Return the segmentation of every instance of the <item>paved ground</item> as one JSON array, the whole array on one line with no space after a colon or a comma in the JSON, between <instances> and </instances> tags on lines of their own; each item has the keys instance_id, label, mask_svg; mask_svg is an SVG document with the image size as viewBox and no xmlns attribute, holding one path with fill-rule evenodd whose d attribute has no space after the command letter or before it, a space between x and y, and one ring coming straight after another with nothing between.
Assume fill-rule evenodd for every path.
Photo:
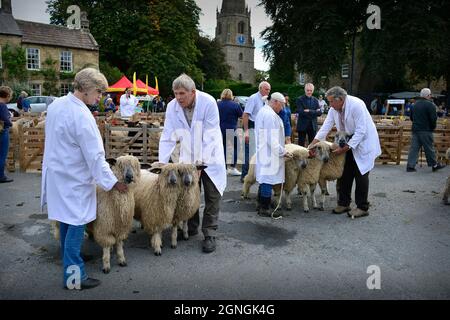
<instances>
[{"instance_id":1,"label":"paved ground","mask_svg":"<svg viewBox=\"0 0 450 320\"><path fill-rule=\"evenodd\" d=\"M130 235L125 247L128 267L119 267L113 254L111 274L105 275L101 272L101 249L91 241L86 241L84 251L95 256L87 265L89 275L102 280L102 286L81 292L70 292L60 288L62 270L58 245L51 237L47 216L39 211L40 173L12 174L15 183L0 185L0 260L2 264L0 271L0 299L450 299L450 206L440 205L441 193L446 178L450 173L450 167L433 174L430 168L418 168L418 173L405 173L405 166L378 166L371 172L370 216L353 220L344 215L329 214L335 201L334 184L329 187L332 192L325 212L313 210L304 214L300 209L300 199L296 198L290 215L276 221L255 215L253 201L240 199L241 185L236 177L231 177L223 200L219 226L220 234L217 251L208 255L201 252L201 235L196 236L187 241L180 241L177 249L170 249L169 233L164 235L163 256L157 257L149 250L147 236L140 230ZM366 284L368 277L367 268L372 265L379 266L381 274L381 290L369 290Z\"/></svg>"}]
</instances>

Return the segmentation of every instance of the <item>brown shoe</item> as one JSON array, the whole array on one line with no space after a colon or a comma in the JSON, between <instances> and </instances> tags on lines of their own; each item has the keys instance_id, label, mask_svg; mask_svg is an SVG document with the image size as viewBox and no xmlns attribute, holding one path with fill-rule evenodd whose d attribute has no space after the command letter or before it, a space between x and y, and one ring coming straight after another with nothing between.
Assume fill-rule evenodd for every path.
<instances>
[{"instance_id":1,"label":"brown shoe","mask_svg":"<svg viewBox=\"0 0 450 320\"><path fill-rule=\"evenodd\" d=\"M352 209L351 208L350 206L342 206L338 205L337 207L332 210L332 213L337 214L341 214L347 212L348 212Z\"/></svg>"},{"instance_id":2,"label":"brown shoe","mask_svg":"<svg viewBox=\"0 0 450 320\"><path fill-rule=\"evenodd\" d=\"M356 218L364 217L369 215L369 212L361 209L360 208L357 208L353 209L349 212L346 214L353 219Z\"/></svg>"}]
</instances>

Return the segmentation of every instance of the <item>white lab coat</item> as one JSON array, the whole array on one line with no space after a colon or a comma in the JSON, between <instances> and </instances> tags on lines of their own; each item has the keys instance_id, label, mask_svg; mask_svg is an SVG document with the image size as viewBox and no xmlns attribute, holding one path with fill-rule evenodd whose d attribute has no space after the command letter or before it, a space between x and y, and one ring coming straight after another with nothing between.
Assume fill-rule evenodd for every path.
<instances>
[{"instance_id":1,"label":"white lab coat","mask_svg":"<svg viewBox=\"0 0 450 320\"><path fill-rule=\"evenodd\" d=\"M375 160L381 153L379 138L376 128L371 116L368 111L364 102L360 99L353 96L347 95L344 105L345 111L344 126L345 124L345 131L353 136L348 143L351 148L357 165L362 175L373 169ZM342 130L340 127L339 114L334 108L330 108L327 116L315 139L321 140L325 140L329 131L336 125L338 131Z\"/></svg>"},{"instance_id":2,"label":"white lab coat","mask_svg":"<svg viewBox=\"0 0 450 320\"><path fill-rule=\"evenodd\" d=\"M256 152L256 163L255 167L256 171L256 181L261 184L264 183L273 185L276 184L283 183L285 179L285 163L284 158L285 150L284 146L285 142L283 121L267 103L263 108L260 109L255 122Z\"/></svg>"},{"instance_id":3,"label":"white lab coat","mask_svg":"<svg viewBox=\"0 0 450 320\"><path fill-rule=\"evenodd\" d=\"M122 117L131 117L135 112L135 108L138 103L137 99L134 95L130 94L130 98L127 98L125 93L120 98L120 112Z\"/></svg>"},{"instance_id":4,"label":"white lab coat","mask_svg":"<svg viewBox=\"0 0 450 320\"><path fill-rule=\"evenodd\" d=\"M179 161L183 163L202 163L208 167L205 170L219 192L222 196L226 186L226 175L225 162L219 116L218 108L215 99L209 95L196 89L195 106L191 126L189 126L182 108L175 98L167 106L165 122L159 145L159 161L167 164L178 140L181 144Z\"/></svg>"},{"instance_id":5,"label":"white lab coat","mask_svg":"<svg viewBox=\"0 0 450 320\"><path fill-rule=\"evenodd\" d=\"M105 159L105 153L99 130L91 113L85 104L69 92L68 95L57 99L48 107L45 130L45 144L42 174L41 197L41 210L47 203L49 219L58 221L72 225L83 225L95 220L97 204L96 195L96 183L106 191L112 189L117 180Z\"/></svg>"}]
</instances>

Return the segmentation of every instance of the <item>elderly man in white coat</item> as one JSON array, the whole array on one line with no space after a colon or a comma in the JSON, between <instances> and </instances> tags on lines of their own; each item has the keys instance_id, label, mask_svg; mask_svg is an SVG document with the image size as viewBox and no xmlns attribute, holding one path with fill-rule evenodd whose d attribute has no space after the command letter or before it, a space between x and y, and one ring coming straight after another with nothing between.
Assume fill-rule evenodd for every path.
<instances>
[{"instance_id":1,"label":"elderly man in white coat","mask_svg":"<svg viewBox=\"0 0 450 320\"><path fill-rule=\"evenodd\" d=\"M226 170L218 108L215 99L210 95L195 89L195 82L188 75L182 74L173 81L172 87L175 97L167 106L165 122L159 145L159 161L167 164L178 141L181 145L179 161L183 163L201 164L208 167L199 173L201 182L204 188L205 202L202 224L202 231L205 238L202 246L203 252L208 253L215 251L216 247L216 232L218 225L219 208L220 200L226 186ZM199 210L188 222L189 235L194 235L198 233L199 219Z\"/></svg>"},{"instance_id":2,"label":"elderly man in white coat","mask_svg":"<svg viewBox=\"0 0 450 320\"><path fill-rule=\"evenodd\" d=\"M340 87L333 87L327 91L326 96L331 108L320 130L311 144L324 140L331 129L336 125L338 131L345 131L352 136L346 146L337 148L334 152L338 154L346 153L346 160L342 177L337 181L338 201L338 205L332 212L338 214L347 212L349 217L353 218L367 216L369 205L368 199L369 183L369 173L374 167L375 160L381 153L381 149L378 134L374 123L364 103L361 99L347 94L345 90ZM350 205L353 180L356 180L355 197L355 201L357 208L351 209Z\"/></svg>"},{"instance_id":3,"label":"elderly man in white coat","mask_svg":"<svg viewBox=\"0 0 450 320\"><path fill-rule=\"evenodd\" d=\"M118 182L105 159L105 154L102 140L94 118L86 105L98 103L102 93L107 87L107 82L104 76L98 70L91 68L86 68L77 73L74 80L74 93L57 99L48 108L46 122L46 131L44 155L42 172L41 203L42 210L47 203L48 219L59 221L61 250L64 270L64 280L63 287L69 289L88 289L99 285L100 281L87 276L80 251L84 237L85 225L96 219L96 184L107 191L115 188L122 193L128 189L125 184Z\"/></svg>"},{"instance_id":4,"label":"elderly man in white coat","mask_svg":"<svg viewBox=\"0 0 450 320\"><path fill-rule=\"evenodd\" d=\"M258 199L259 205L258 214L262 216L271 216L271 212L270 208L273 185L284 183L285 179L285 168L284 157L293 156L284 149L285 144L283 120L277 115L283 108L286 101L283 95L279 92L275 92L263 98L265 105L260 110L256 118L255 125L256 151L256 161L255 168L257 181L260 185L258 192ZM280 217L280 212L274 212L272 217Z\"/></svg>"}]
</instances>

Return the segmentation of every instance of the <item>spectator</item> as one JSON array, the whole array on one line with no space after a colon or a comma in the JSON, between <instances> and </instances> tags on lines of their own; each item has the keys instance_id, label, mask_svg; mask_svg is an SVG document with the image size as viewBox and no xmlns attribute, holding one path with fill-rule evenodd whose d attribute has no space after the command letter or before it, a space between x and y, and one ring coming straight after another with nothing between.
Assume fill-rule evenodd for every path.
<instances>
[{"instance_id":1,"label":"spectator","mask_svg":"<svg viewBox=\"0 0 450 320\"><path fill-rule=\"evenodd\" d=\"M20 110L24 109L23 108L23 100L28 97L28 96L27 92L23 91L22 90L17 100L17 108Z\"/></svg>"},{"instance_id":2,"label":"spectator","mask_svg":"<svg viewBox=\"0 0 450 320\"><path fill-rule=\"evenodd\" d=\"M264 81L259 84L259 91L249 97L246 103L242 119L243 124L245 144L244 157L244 163L242 169L241 181L242 183L244 178L247 174L249 169L249 161L255 152L254 147L255 142L254 133L254 126L254 122L259 111L264 105L263 97L268 95L270 93L271 87L269 83Z\"/></svg>"},{"instance_id":3,"label":"spectator","mask_svg":"<svg viewBox=\"0 0 450 320\"><path fill-rule=\"evenodd\" d=\"M319 100L318 98L320 110L322 113L322 114L326 113L327 109L327 104L325 100L324 100L322 95L319 95Z\"/></svg>"},{"instance_id":4,"label":"spectator","mask_svg":"<svg viewBox=\"0 0 450 320\"><path fill-rule=\"evenodd\" d=\"M12 125L10 117L11 117L6 104L10 101L13 93L10 87L4 86L0 86L0 120L2 124L0 128L0 183L6 183L11 182L14 180L7 177L4 172L7 156L9 149L9 130Z\"/></svg>"},{"instance_id":5,"label":"spectator","mask_svg":"<svg viewBox=\"0 0 450 320\"><path fill-rule=\"evenodd\" d=\"M314 138L316 134L318 126L317 123L317 117L322 114L319 104L318 99L312 96L314 91L314 85L311 83L307 83L305 86L305 95L299 97L296 101L297 110L298 114L297 126L298 136L298 144L305 147L306 135L308 135L308 142L310 143Z\"/></svg>"},{"instance_id":6,"label":"spectator","mask_svg":"<svg viewBox=\"0 0 450 320\"><path fill-rule=\"evenodd\" d=\"M413 99L411 99L405 104L404 115L409 117L411 113L411 111L414 105L415 100Z\"/></svg>"},{"instance_id":7,"label":"spectator","mask_svg":"<svg viewBox=\"0 0 450 320\"><path fill-rule=\"evenodd\" d=\"M419 150L423 146L425 153L428 166L432 166L432 171L434 172L445 167L446 166L437 162L435 152L433 140L433 132L436 127L437 117L436 110L436 106L432 101L432 97L430 89L426 88L423 88L420 93L420 99L415 104L410 116L412 123L412 133L410 149L409 151L406 172L413 172L417 171L415 168L417 161Z\"/></svg>"},{"instance_id":8,"label":"spectator","mask_svg":"<svg viewBox=\"0 0 450 320\"><path fill-rule=\"evenodd\" d=\"M108 98L105 102L104 108L104 112L113 112L113 114L116 110L116 107L113 102L112 98Z\"/></svg>"},{"instance_id":9,"label":"spectator","mask_svg":"<svg viewBox=\"0 0 450 320\"><path fill-rule=\"evenodd\" d=\"M85 226L96 219L96 184L107 191L114 188L120 192L124 192L128 189L125 184L118 182L105 159L105 154L102 139L95 121L87 106L98 104L101 98L101 94L108 86L106 78L97 70L93 68L87 68L76 73L74 81L74 92L58 99L48 107L45 128L46 133L42 174L41 199L42 210L47 203L49 219L59 221L60 231L61 256L63 261L63 287L69 289L87 289L95 287L101 284L99 280L88 277L80 252L84 236Z\"/></svg>"},{"instance_id":10,"label":"spectator","mask_svg":"<svg viewBox=\"0 0 450 320\"><path fill-rule=\"evenodd\" d=\"M135 113L135 109L138 103L138 101L135 96L131 94L132 89L128 87L125 94L121 96L120 101L120 112L122 117L130 117Z\"/></svg>"},{"instance_id":11,"label":"spectator","mask_svg":"<svg viewBox=\"0 0 450 320\"><path fill-rule=\"evenodd\" d=\"M292 132L291 125L291 111L289 103L289 97L287 93L284 93L283 95L286 103L285 104L283 108L278 114L281 118L283 121L285 136L285 144L287 144L291 143L291 136Z\"/></svg>"},{"instance_id":12,"label":"spectator","mask_svg":"<svg viewBox=\"0 0 450 320\"><path fill-rule=\"evenodd\" d=\"M227 170L227 174L234 176L240 176L241 172L236 168L237 158L237 138L235 132L237 127L237 123L238 119L242 117L243 112L239 104L233 101L233 92L229 89L224 89L221 95L221 100L217 103L219 111L220 125L221 130L222 134L223 142L226 164L230 162L230 166ZM227 161L226 153L227 155L227 141L233 136L233 160L229 159Z\"/></svg>"}]
</instances>

